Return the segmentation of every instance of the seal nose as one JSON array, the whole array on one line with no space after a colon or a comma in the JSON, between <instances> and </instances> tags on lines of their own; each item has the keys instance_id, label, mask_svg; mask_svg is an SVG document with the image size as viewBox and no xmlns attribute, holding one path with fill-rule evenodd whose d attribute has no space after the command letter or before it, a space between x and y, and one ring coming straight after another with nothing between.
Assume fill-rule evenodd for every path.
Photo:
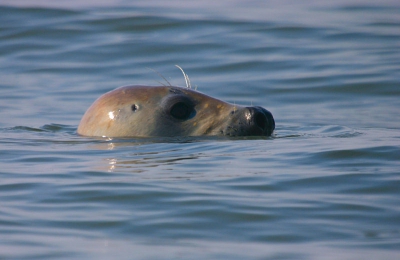
<instances>
[{"instance_id":1,"label":"seal nose","mask_svg":"<svg viewBox=\"0 0 400 260\"><path fill-rule=\"evenodd\" d=\"M271 135L273 131L275 128L275 122L273 117L271 113L267 110L261 107L245 107L249 110L249 115L246 119L248 120L249 125L253 125L254 133L254 134L259 135L257 134L266 135Z\"/></svg>"},{"instance_id":2,"label":"seal nose","mask_svg":"<svg viewBox=\"0 0 400 260\"><path fill-rule=\"evenodd\" d=\"M254 115L254 122L260 129L265 130L267 126L268 122L264 114L260 112L255 112Z\"/></svg>"}]
</instances>

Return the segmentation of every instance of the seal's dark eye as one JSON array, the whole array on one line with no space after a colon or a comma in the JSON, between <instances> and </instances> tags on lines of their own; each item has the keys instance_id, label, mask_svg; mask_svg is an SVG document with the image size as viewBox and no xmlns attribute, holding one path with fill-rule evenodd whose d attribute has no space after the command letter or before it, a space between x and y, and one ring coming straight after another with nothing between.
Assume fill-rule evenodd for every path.
<instances>
[{"instance_id":1,"label":"seal's dark eye","mask_svg":"<svg viewBox=\"0 0 400 260\"><path fill-rule=\"evenodd\" d=\"M162 101L160 105L162 109L163 107L165 112L165 113L170 119L174 119L180 121L184 121L193 118L196 114L194 101L189 97L183 94L174 94L172 95L167 95Z\"/></svg>"},{"instance_id":2,"label":"seal's dark eye","mask_svg":"<svg viewBox=\"0 0 400 260\"><path fill-rule=\"evenodd\" d=\"M183 102L178 102L172 106L170 112L171 116L172 116L177 119L184 120L189 118L191 114L192 110L193 109Z\"/></svg>"}]
</instances>

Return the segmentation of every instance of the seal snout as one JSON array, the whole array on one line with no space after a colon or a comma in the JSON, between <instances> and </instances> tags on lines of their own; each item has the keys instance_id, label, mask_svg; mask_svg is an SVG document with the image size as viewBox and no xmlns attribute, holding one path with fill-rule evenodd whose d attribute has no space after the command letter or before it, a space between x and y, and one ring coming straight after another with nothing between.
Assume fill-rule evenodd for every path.
<instances>
[{"instance_id":1,"label":"seal snout","mask_svg":"<svg viewBox=\"0 0 400 260\"><path fill-rule=\"evenodd\" d=\"M273 131L275 128L275 124L274 119L271 113L267 110L261 107L255 106L257 107L247 107L244 109L248 110L248 115L245 116L245 120L246 119L249 126L248 130L250 135L267 135L267 136L271 135Z\"/></svg>"},{"instance_id":2,"label":"seal snout","mask_svg":"<svg viewBox=\"0 0 400 260\"><path fill-rule=\"evenodd\" d=\"M275 128L275 122L273 117L271 113L267 110L261 107L238 107L230 113L231 117L230 123L221 131L221 134L231 136L270 136Z\"/></svg>"}]
</instances>

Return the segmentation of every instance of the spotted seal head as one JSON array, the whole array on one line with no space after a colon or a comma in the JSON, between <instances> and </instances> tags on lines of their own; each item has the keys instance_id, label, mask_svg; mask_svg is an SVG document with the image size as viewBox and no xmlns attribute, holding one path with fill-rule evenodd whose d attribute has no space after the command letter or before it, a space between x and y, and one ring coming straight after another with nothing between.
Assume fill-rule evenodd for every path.
<instances>
[{"instance_id":1,"label":"spotted seal head","mask_svg":"<svg viewBox=\"0 0 400 260\"><path fill-rule=\"evenodd\" d=\"M268 110L257 106L246 107L230 104L188 88L169 86L150 86L137 85L120 87L101 96L91 105L82 118L77 130L78 134L85 136L114 137L141 137L172 136L270 136L275 128L274 118Z\"/></svg>"}]
</instances>

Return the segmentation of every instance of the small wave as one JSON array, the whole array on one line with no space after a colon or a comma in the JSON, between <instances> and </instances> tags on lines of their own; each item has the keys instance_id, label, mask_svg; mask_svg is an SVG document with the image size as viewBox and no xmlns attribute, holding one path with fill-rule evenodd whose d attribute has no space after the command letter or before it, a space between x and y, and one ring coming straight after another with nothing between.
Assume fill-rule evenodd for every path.
<instances>
[{"instance_id":1,"label":"small wave","mask_svg":"<svg viewBox=\"0 0 400 260\"><path fill-rule=\"evenodd\" d=\"M301 126L283 125L277 129L275 134L275 138L286 138L309 137L326 137L345 138L349 138L358 136L363 134L361 131L344 126L336 125L329 125L307 126Z\"/></svg>"},{"instance_id":2,"label":"small wave","mask_svg":"<svg viewBox=\"0 0 400 260\"><path fill-rule=\"evenodd\" d=\"M61 132L71 134L75 134L76 132L76 126L65 125L59 124L46 124L38 128L37 127L23 126L16 126L7 128L3 128L2 130L8 132L43 132L56 133Z\"/></svg>"}]
</instances>

